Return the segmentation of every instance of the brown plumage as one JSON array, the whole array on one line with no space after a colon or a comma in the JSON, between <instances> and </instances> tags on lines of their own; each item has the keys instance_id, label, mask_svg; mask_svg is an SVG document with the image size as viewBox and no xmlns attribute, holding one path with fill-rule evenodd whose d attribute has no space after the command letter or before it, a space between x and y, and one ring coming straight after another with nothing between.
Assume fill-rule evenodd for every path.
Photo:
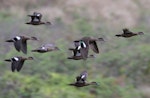
<instances>
[{"instance_id":1,"label":"brown plumage","mask_svg":"<svg viewBox=\"0 0 150 98\"><path fill-rule=\"evenodd\" d=\"M87 83L86 81L87 77L87 72L85 71L83 71L80 75L76 77L76 82L68 84L68 85L78 87L82 87L90 85L99 85L95 82L91 82Z\"/></svg>"},{"instance_id":2,"label":"brown plumage","mask_svg":"<svg viewBox=\"0 0 150 98\"><path fill-rule=\"evenodd\" d=\"M13 42L16 49L16 50L20 52L20 50L25 54L27 54L27 40L37 40L37 38L35 37L31 37L31 38L23 36L17 36L9 40L6 40L6 42Z\"/></svg>"},{"instance_id":3,"label":"brown plumage","mask_svg":"<svg viewBox=\"0 0 150 98\"><path fill-rule=\"evenodd\" d=\"M139 32L135 33L131 32L129 29L125 28L122 30L124 32L121 34L114 35L118 37L123 37L127 38L139 35L143 35L144 33L143 32Z\"/></svg>"},{"instance_id":4,"label":"brown plumage","mask_svg":"<svg viewBox=\"0 0 150 98\"><path fill-rule=\"evenodd\" d=\"M33 15L29 15L27 16L31 17L31 21L26 23L26 24L33 25L40 25L44 24L51 25L51 22L43 22L41 21L42 15L41 13L34 12Z\"/></svg>"},{"instance_id":5,"label":"brown plumage","mask_svg":"<svg viewBox=\"0 0 150 98\"><path fill-rule=\"evenodd\" d=\"M40 47L36 49L32 50L32 52L44 53L54 51L59 50L59 48L53 44L46 44L44 45L43 45Z\"/></svg>"},{"instance_id":6,"label":"brown plumage","mask_svg":"<svg viewBox=\"0 0 150 98\"><path fill-rule=\"evenodd\" d=\"M99 51L96 41L104 41L103 38L95 38L97 39L90 37L84 37L80 39L75 41L74 42L75 47L79 47L76 49L79 50L80 48L81 57L82 55L84 59L88 57L88 52L90 47L95 53L99 53Z\"/></svg>"},{"instance_id":7,"label":"brown plumage","mask_svg":"<svg viewBox=\"0 0 150 98\"><path fill-rule=\"evenodd\" d=\"M10 62L11 62L11 69L13 73L16 69L18 72L19 72L23 66L25 60L33 60L33 57L28 57L28 58L17 56L18 57L14 57L9 59L5 59L5 61Z\"/></svg>"}]
</instances>

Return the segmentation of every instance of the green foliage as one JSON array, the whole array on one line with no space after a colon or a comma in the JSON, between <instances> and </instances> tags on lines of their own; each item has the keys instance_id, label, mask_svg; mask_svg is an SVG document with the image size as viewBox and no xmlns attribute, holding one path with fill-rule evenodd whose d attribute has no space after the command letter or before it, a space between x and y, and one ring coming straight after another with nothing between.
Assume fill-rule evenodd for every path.
<instances>
[{"instance_id":1,"label":"green foliage","mask_svg":"<svg viewBox=\"0 0 150 98\"><path fill-rule=\"evenodd\" d=\"M76 13L72 13L74 20L72 24L68 24L64 23L61 18L57 18L55 23L51 26L34 26L26 26L16 19L10 19L13 17L6 12L0 12L0 22L7 22L1 28L2 32L0 35L2 36L0 40L4 42L6 36L13 36L18 34L20 35L37 36L41 40L37 42L30 41L28 44L28 54L24 55L24 54L15 50L12 44L9 46L2 44L1 53L0 60L1 58L0 67L0 94L1 98L142 98L139 91L134 87L145 84L145 83L149 84L150 68L150 60L149 56L150 52L149 40L149 24L148 20L149 12L141 16L139 22L135 28L130 28L134 31L144 31L145 35L135 37L126 39L114 37L120 31L116 31L121 28L115 28L111 25L104 22L109 20L99 19L96 20L102 20L102 22L95 24L97 26L92 26L93 21L89 20L86 16L81 16ZM84 36L88 36L101 37L102 35L106 37L106 41L102 44L97 43L100 49L100 54L96 54L96 59L87 59L86 61L80 60L77 61L73 60L68 60L67 57L71 55L68 51L69 45L71 41ZM99 86L90 86L82 88L79 88L68 86L68 84L74 82L76 76L80 74L84 69L89 73L87 81L94 81L98 82ZM2 61L5 59L13 57L13 56L25 56L23 57L34 56L34 61L26 61L21 71L19 72L11 72L11 63ZM55 42L61 50L41 54L37 53L32 53L31 50L40 45L44 43L50 43ZM118 82L120 76L126 77ZM94 54L91 50L90 49L90 54ZM30 4L27 4L26 7L31 6ZM14 20L19 23L19 25L14 22ZM16 31L17 28L20 31ZM18 33L11 33L16 32Z\"/></svg>"}]
</instances>

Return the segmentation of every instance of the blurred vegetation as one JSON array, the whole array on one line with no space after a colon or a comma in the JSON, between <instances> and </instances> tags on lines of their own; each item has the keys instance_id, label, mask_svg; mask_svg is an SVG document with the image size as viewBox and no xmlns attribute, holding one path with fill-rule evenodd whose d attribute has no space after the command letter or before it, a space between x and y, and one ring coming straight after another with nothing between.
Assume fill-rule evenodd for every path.
<instances>
[{"instance_id":1,"label":"blurred vegetation","mask_svg":"<svg viewBox=\"0 0 150 98\"><path fill-rule=\"evenodd\" d=\"M140 88L146 85L150 90L150 56L149 58L150 50L150 35L150 31L149 27L150 23L149 19L150 15L150 11L138 0L133 0L135 4L139 7L139 17L135 25L131 27L127 25L131 30L136 32L142 31L146 34L144 35L126 39L124 38L116 38L114 35L121 32L124 23L122 22L116 25L110 21L101 16L100 16L95 20L90 19L85 10L85 8L80 8L83 13L76 11L68 11L67 6L64 1L52 0L43 0L45 1L32 0L24 2L10 0L13 4L17 6L18 12L13 10L13 6L7 3L2 0L0 11L0 43L1 47L0 56L1 61L0 64L0 94L1 98L150 98L149 93L146 91L142 92ZM72 54L68 49L69 47L73 47L73 40L79 39L84 36L102 37L106 40L103 43L99 42L98 43L100 50L100 54L97 54L95 59L89 59L85 61L81 60L77 61L69 60L66 58ZM32 13L35 10L41 12L40 8L44 6L56 7L63 10L67 14L65 18L60 16L52 20L53 25L49 26L33 26L25 25L24 23L29 20L25 15ZM13 44L3 42L10 38L17 35L34 36L38 37L40 41L28 41L28 54L19 53L14 49ZM11 64L3 61L6 58L10 58L14 56L33 56L35 60L31 61L26 61L22 69L18 74L18 72L12 73L10 69ZM75 78L80 72L86 70L88 73L88 77L87 81L94 81L98 82L100 86L91 86L83 88L77 88L68 86L69 83L74 82ZM31 50L45 43L55 43L60 49L60 51L56 51L43 54L33 53L32 54ZM44 20L49 20L44 18L48 17L45 12L43 16ZM94 54L91 50L89 54ZM46 11L50 9L45 8ZM64 20L68 18L68 21ZM24 11L23 13L20 11ZM15 13L22 13L18 14Z\"/></svg>"}]
</instances>

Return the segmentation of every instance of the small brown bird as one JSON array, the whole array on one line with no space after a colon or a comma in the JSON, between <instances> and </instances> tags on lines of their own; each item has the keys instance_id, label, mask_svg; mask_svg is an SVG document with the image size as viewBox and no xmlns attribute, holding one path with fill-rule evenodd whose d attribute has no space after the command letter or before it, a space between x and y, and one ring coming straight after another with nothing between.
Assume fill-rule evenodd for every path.
<instances>
[{"instance_id":1,"label":"small brown bird","mask_svg":"<svg viewBox=\"0 0 150 98\"><path fill-rule=\"evenodd\" d=\"M44 53L54 51L59 50L59 48L53 44L46 44L44 45L43 45L40 47L36 49L32 50L32 52Z\"/></svg>"},{"instance_id":2,"label":"small brown bird","mask_svg":"<svg viewBox=\"0 0 150 98\"><path fill-rule=\"evenodd\" d=\"M35 37L31 37L31 38L23 36L17 36L9 40L6 40L6 42L13 42L15 47L18 52L20 52L20 50L25 54L27 54L27 40L39 40Z\"/></svg>"},{"instance_id":3,"label":"small brown bird","mask_svg":"<svg viewBox=\"0 0 150 98\"><path fill-rule=\"evenodd\" d=\"M9 59L5 59L5 61L10 62L11 62L11 69L13 73L16 69L18 72L19 72L23 66L25 60L33 60L33 57L28 57L28 58L17 56L18 57L14 57Z\"/></svg>"},{"instance_id":4,"label":"small brown bird","mask_svg":"<svg viewBox=\"0 0 150 98\"><path fill-rule=\"evenodd\" d=\"M94 55L90 55L85 58L82 56L80 50L75 49L71 48L69 48L69 50L73 51L73 56L67 58L69 59L78 60L82 60L80 59L86 60L88 58L95 58L95 56Z\"/></svg>"},{"instance_id":5,"label":"small brown bird","mask_svg":"<svg viewBox=\"0 0 150 98\"><path fill-rule=\"evenodd\" d=\"M99 85L95 82L86 83L88 82L86 82L87 76L87 72L85 71L83 71L80 75L76 77L76 82L75 83L71 83L67 85L78 87L82 87L90 85Z\"/></svg>"},{"instance_id":6,"label":"small brown bird","mask_svg":"<svg viewBox=\"0 0 150 98\"><path fill-rule=\"evenodd\" d=\"M43 22L41 21L42 15L41 13L35 12L34 11L33 15L29 15L27 16L31 17L31 21L26 23L26 24L35 25L40 25L44 24L51 25L51 22Z\"/></svg>"},{"instance_id":7,"label":"small brown bird","mask_svg":"<svg viewBox=\"0 0 150 98\"><path fill-rule=\"evenodd\" d=\"M138 35L143 35L145 33L142 32L134 33L129 30L130 29L124 28L122 31L124 32L121 34L114 35L118 37L123 37L127 38Z\"/></svg>"}]
</instances>

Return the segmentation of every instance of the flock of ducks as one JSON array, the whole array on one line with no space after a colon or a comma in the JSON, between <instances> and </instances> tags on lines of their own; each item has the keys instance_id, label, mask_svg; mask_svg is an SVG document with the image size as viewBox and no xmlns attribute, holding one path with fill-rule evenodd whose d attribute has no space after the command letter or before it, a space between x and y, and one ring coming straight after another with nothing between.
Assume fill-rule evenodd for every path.
<instances>
[{"instance_id":1,"label":"flock of ducks","mask_svg":"<svg viewBox=\"0 0 150 98\"><path fill-rule=\"evenodd\" d=\"M69 59L78 60L82 60L80 59L86 60L88 58L92 58L96 57L93 55L89 55L89 49L91 49L97 54L99 53L98 44L97 46L97 41L105 41L103 40L105 39L101 38L84 37L80 39L74 41L74 44L75 48L69 48L69 50L73 52L73 56L67 58ZM13 43L15 48L18 52L22 51L25 54L27 54L27 40L33 40L37 41L38 39L35 37L17 36L16 36L13 38L5 41L8 42ZM26 60L33 60L33 57L26 57L17 56L9 59L5 59L5 61L10 62L11 62L11 68L12 72L18 71L18 72L22 69L23 65ZM81 87L87 86L90 85L99 85L95 82L86 82L87 74L86 70L85 72L84 70L80 75L76 77L76 81L73 83L69 84L70 86ZM42 17L42 14L40 13L35 12L31 15L27 15L31 18L31 21L26 23L26 24L31 25L42 25L44 24L51 25L51 22L45 22L41 21ZM44 53L52 51L59 50L59 48L53 44L45 44L34 50L30 50L33 52ZM145 33L141 32L135 33L130 31L130 30L126 28L122 30L124 32L121 34L114 35L117 37L123 37L127 38L138 35L142 35Z\"/></svg>"}]
</instances>

